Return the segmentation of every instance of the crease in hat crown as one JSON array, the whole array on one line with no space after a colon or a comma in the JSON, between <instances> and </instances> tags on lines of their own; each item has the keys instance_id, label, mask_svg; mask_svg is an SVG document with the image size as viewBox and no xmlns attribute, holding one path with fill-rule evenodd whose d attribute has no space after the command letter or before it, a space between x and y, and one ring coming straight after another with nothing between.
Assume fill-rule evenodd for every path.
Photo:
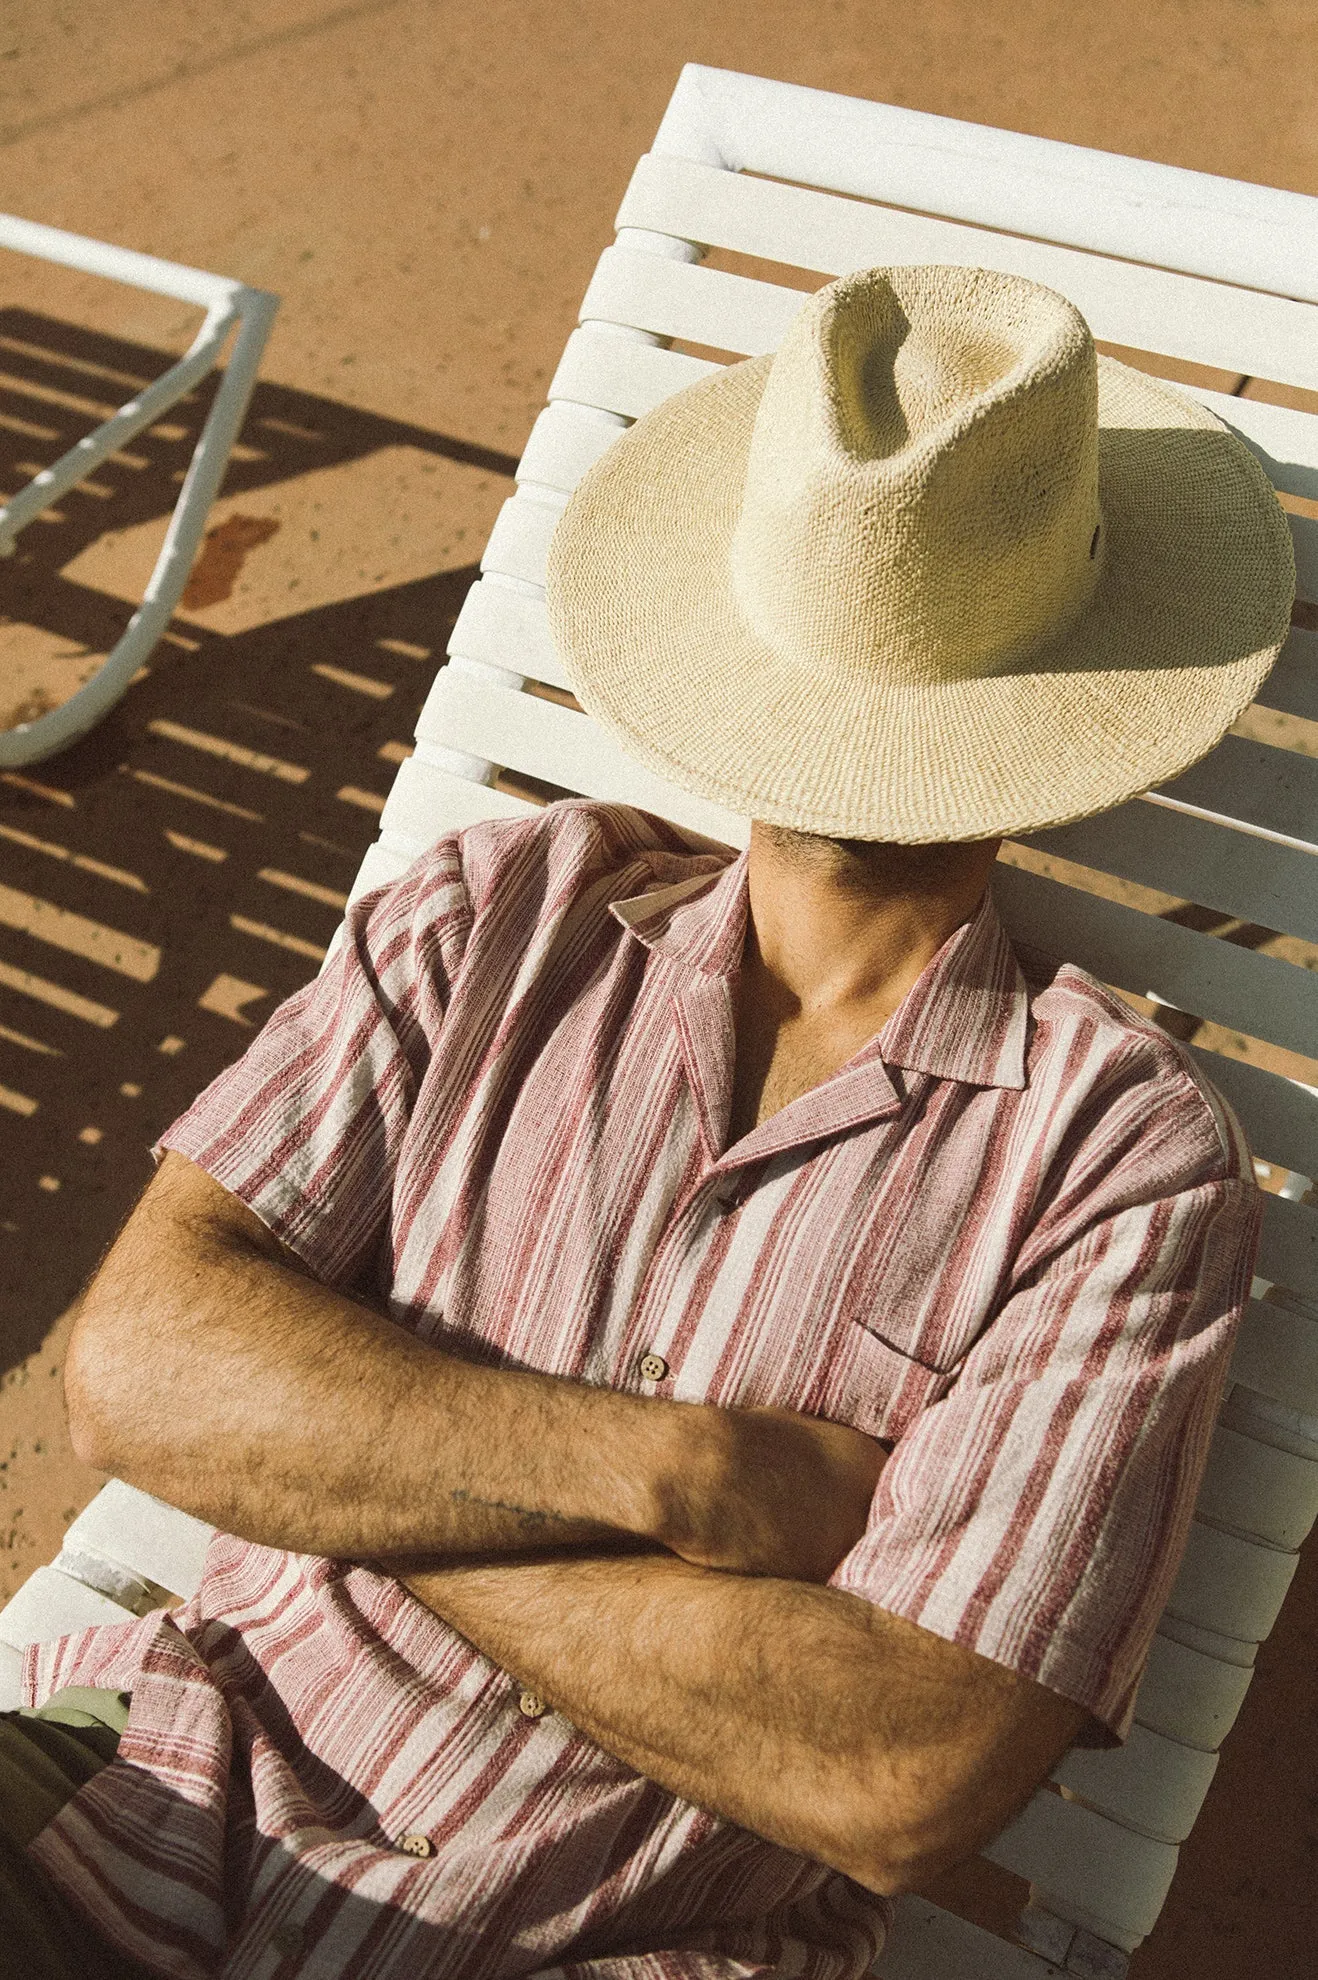
<instances>
[{"instance_id":1,"label":"crease in hat crown","mask_svg":"<svg viewBox=\"0 0 1318 1980\"><path fill-rule=\"evenodd\" d=\"M752 433L740 512L730 549L730 583L737 608L756 638L786 661L831 677L878 672L893 683L916 688L1009 672L1070 629L1089 603L1103 566L1098 460L1096 353L1087 323L1068 300L1032 282L990 271L941 267L875 268L830 284L801 308L769 368Z\"/></svg>"}]
</instances>

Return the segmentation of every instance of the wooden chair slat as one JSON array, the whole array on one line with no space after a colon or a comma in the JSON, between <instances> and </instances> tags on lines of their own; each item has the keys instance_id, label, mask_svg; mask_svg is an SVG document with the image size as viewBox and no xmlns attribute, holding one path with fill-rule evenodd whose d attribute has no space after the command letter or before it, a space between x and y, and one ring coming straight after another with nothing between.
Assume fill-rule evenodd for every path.
<instances>
[{"instance_id":1,"label":"wooden chair slat","mask_svg":"<svg viewBox=\"0 0 1318 1980\"><path fill-rule=\"evenodd\" d=\"M871 1971L876 1980L959 1980L1043 1980L1062 1974L1062 1969L1021 1946L1013 1944L921 1898L906 1895L897 1901L895 1918L882 1951Z\"/></svg>"},{"instance_id":2,"label":"wooden chair slat","mask_svg":"<svg viewBox=\"0 0 1318 1980\"><path fill-rule=\"evenodd\" d=\"M1150 1932L1170 1886L1178 1855L1177 1846L1136 1832L1103 1814L1040 1789L1016 1818L981 1854L1036 1885L1036 1900L1128 1951Z\"/></svg>"},{"instance_id":3,"label":"wooden chair slat","mask_svg":"<svg viewBox=\"0 0 1318 1980\"><path fill-rule=\"evenodd\" d=\"M1238 918L1318 943L1318 903L1313 855L1230 830L1200 818L1134 801L1096 817L1022 838L1031 847Z\"/></svg>"},{"instance_id":4,"label":"wooden chair slat","mask_svg":"<svg viewBox=\"0 0 1318 1980\"><path fill-rule=\"evenodd\" d=\"M1216 367L1318 388L1313 305L1142 264L1126 251L1121 260L889 206L881 206L653 153L640 160L617 217L617 226L645 229L831 276L874 265L935 262L991 268L1028 277L1064 293L1082 310L1098 338ZM704 339L727 349L740 348L713 337Z\"/></svg>"},{"instance_id":5,"label":"wooden chair slat","mask_svg":"<svg viewBox=\"0 0 1318 1980\"><path fill-rule=\"evenodd\" d=\"M456 776L426 758L423 744L415 755L399 766L382 819L390 843L400 850L410 849L413 856L429 848L443 834L489 818L512 817L535 810L530 802Z\"/></svg>"},{"instance_id":6,"label":"wooden chair slat","mask_svg":"<svg viewBox=\"0 0 1318 1980\"><path fill-rule=\"evenodd\" d=\"M1258 1274L1273 1284L1288 1288L1305 1300L1318 1302L1318 1210L1304 1204L1269 1195L1264 1198L1263 1227L1257 1265Z\"/></svg>"},{"instance_id":7,"label":"wooden chair slat","mask_svg":"<svg viewBox=\"0 0 1318 1980\"><path fill-rule=\"evenodd\" d=\"M716 362L677 352L628 336L615 335L607 325L587 324L571 334L547 392L550 403L561 401L580 403L634 419L673 394L721 367Z\"/></svg>"},{"instance_id":8,"label":"wooden chair slat","mask_svg":"<svg viewBox=\"0 0 1318 1980\"><path fill-rule=\"evenodd\" d=\"M1312 1414L1318 1414L1318 1318L1265 1300L1251 1300L1242 1321L1230 1368L1231 1380L1281 1403Z\"/></svg>"},{"instance_id":9,"label":"wooden chair slat","mask_svg":"<svg viewBox=\"0 0 1318 1980\"><path fill-rule=\"evenodd\" d=\"M538 416L516 471L516 481L569 492L624 428L621 420L592 407L561 402L547 406Z\"/></svg>"},{"instance_id":10,"label":"wooden chair slat","mask_svg":"<svg viewBox=\"0 0 1318 1980\"><path fill-rule=\"evenodd\" d=\"M1159 793L1299 841L1318 852L1318 759L1239 736L1227 735L1211 752L1183 774L1158 787Z\"/></svg>"},{"instance_id":11,"label":"wooden chair slat","mask_svg":"<svg viewBox=\"0 0 1318 1980\"><path fill-rule=\"evenodd\" d=\"M961 220L1318 302L1318 270L1314 264L1314 200L1304 195L912 110L690 64L684 70L651 150Z\"/></svg>"},{"instance_id":12,"label":"wooden chair slat","mask_svg":"<svg viewBox=\"0 0 1318 1980\"><path fill-rule=\"evenodd\" d=\"M640 252L621 245L604 249L582 303L580 320L612 323L744 356L763 355L776 350L788 325L806 299L803 291Z\"/></svg>"},{"instance_id":13,"label":"wooden chair slat","mask_svg":"<svg viewBox=\"0 0 1318 1980\"><path fill-rule=\"evenodd\" d=\"M1268 957L1000 861L994 875L994 895L1007 931L1017 941L1074 962L1104 982L1144 995L1152 990L1167 1003L1303 1054L1312 1050L1318 1035L1318 975L1275 957Z\"/></svg>"},{"instance_id":14,"label":"wooden chair slat","mask_svg":"<svg viewBox=\"0 0 1318 1980\"><path fill-rule=\"evenodd\" d=\"M1220 1425L1215 1432L1196 1507L1197 1515L1229 1530L1278 1549L1299 1549L1318 1517L1318 1463Z\"/></svg>"},{"instance_id":15,"label":"wooden chair slat","mask_svg":"<svg viewBox=\"0 0 1318 1980\"><path fill-rule=\"evenodd\" d=\"M196 1592L214 1528L121 1481L112 1479L69 1526L64 1539L64 1550L86 1550L178 1596L187 1598Z\"/></svg>"},{"instance_id":16,"label":"wooden chair slat","mask_svg":"<svg viewBox=\"0 0 1318 1980\"><path fill-rule=\"evenodd\" d=\"M1135 1724L1124 1747L1106 1750L1074 1748L1052 1773L1053 1780L1080 1796L1087 1805L1138 1831L1165 1842L1179 1843L1189 1834L1216 1772L1217 1755Z\"/></svg>"},{"instance_id":17,"label":"wooden chair slat","mask_svg":"<svg viewBox=\"0 0 1318 1980\"><path fill-rule=\"evenodd\" d=\"M745 843L748 823L710 802L682 791L632 761L589 717L540 698L492 687L464 678L451 663L438 677L416 732L421 740L466 751L589 797L630 804L659 813L725 844Z\"/></svg>"},{"instance_id":18,"label":"wooden chair slat","mask_svg":"<svg viewBox=\"0 0 1318 1980\"><path fill-rule=\"evenodd\" d=\"M562 510L522 490L504 503L497 517L481 562L482 572L493 572L544 587L547 548Z\"/></svg>"},{"instance_id":19,"label":"wooden chair slat","mask_svg":"<svg viewBox=\"0 0 1318 1980\"><path fill-rule=\"evenodd\" d=\"M1247 1691L1251 1670L1220 1661L1161 1634L1156 1635L1135 1704L1136 1722L1185 1744L1215 1753L1235 1721Z\"/></svg>"},{"instance_id":20,"label":"wooden chair slat","mask_svg":"<svg viewBox=\"0 0 1318 1980\"><path fill-rule=\"evenodd\" d=\"M516 591L486 575L468 591L448 644L449 655L518 672L539 682L568 690L570 681L554 645L543 597Z\"/></svg>"},{"instance_id":21,"label":"wooden chair slat","mask_svg":"<svg viewBox=\"0 0 1318 1980\"><path fill-rule=\"evenodd\" d=\"M1165 1611L1158 1625L1159 1633L1205 1656L1242 1670L1248 1678L1252 1675L1259 1645L1256 1641L1238 1638L1189 1621Z\"/></svg>"},{"instance_id":22,"label":"wooden chair slat","mask_svg":"<svg viewBox=\"0 0 1318 1980\"><path fill-rule=\"evenodd\" d=\"M1295 1571L1299 1555L1278 1550L1217 1529L1196 1517L1191 1523L1186 1549L1166 1608L1167 1615L1245 1646L1263 1642L1272 1626Z\"/></svg>"},{"instance_id":23,"label":"wooden chair slat","mask_svg":"<svg viewBox=\"0 0 1318 1980\"><path fill-rule=\"evenodd\" d=\"M30 1644L51 1641L80 1628L131 1620L135 1612L52 1565L36 1568L0 1612L0 1642L19 1650Z\"/></svg>"},{"instance_id":24,"label":"wooden chair slat","mask_svg":"<svg viewBox=\"0 0 1318 1980\"><path fill-rule=\"evenodd\" d=\"M377 840L367 851L350 890L350 903L375 890L393 884L406 870L416 855L415 851L407 847L396 846ZM332 943L329 954L333 954L336 945Z\"/></svg>"},{"instance_id":25,"label":"wooden chair slat","mask_svg":"<svg viewBox=\"0 0 1318 1980\"><path fill-rule=\"evenodd\" d=\"M0 1642L0 1713L15 1710L24 1704L22 1677L23 1656L21 1651L8 1643Z\"/></svg>"},{"instance_id":26,"label":"wooden chair slat","mask_svg":"<svg viewBox=\"0 0 1318 1980\"><path fill-rule=\"evenodd\" d=\"M1312 721L1318 721L1318 632L1293 628L1275 667L1259 691L1255 702Z\"/></svg>"}]
</instances>

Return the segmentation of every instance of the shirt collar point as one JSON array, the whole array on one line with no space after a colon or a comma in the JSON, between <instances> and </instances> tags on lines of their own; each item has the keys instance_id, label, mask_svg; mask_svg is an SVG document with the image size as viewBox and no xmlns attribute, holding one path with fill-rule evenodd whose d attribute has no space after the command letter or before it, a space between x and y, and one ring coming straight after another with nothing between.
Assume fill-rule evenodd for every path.
<instances>
[{"instance_id":1,"label":"shirt collar point","mask_svg":"<svg viewBox=\"0 0 1318 1980\"><path fill-rule=\"evenodd\" d=\"M1028 1086L1027 1051L1030 1004L1026 982L1000 921L989 890L970 919L954 931L884 1031L879 1042L885 1062L935 1077L987 1088L1022 1091Z\"/></svg>"},{"instance_id":2,"label":"shirt collar point","mask_svg":"<svg viewBox=\"0 0 1318 1980\"><path fill-rule=\"evenodd\" d=\"M746 897L744 853L720 867L710 868L611 902L608 909L615 919L646 947L672 961L683 964L711 978L732 978L740 968L745 932Z\"/></svg>"}]
</instances>

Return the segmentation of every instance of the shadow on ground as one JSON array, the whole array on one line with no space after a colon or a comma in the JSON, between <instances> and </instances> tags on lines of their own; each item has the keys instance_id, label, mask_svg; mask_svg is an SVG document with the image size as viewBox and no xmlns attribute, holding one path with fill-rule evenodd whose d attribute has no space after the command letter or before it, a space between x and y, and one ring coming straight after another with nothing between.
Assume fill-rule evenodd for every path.
<instances>
[{"instance_id":1,"label":"shadow on ground","mask_svg":"<svg viewBox=\"0 0 1318 1980\"><path fill-rule=\"evenodd\" d=\"M4 573L4 616L33 615L31 622L93 645L114 622L103 617L106 601L99 592L82 601L76 585L63 592L60 570L109 527L119 531L170 513L219 383L216 373L94 472L94 476L62 498L57 516L30 526ZM0 487L11 491L52 462L175 362L177 355L17 307L0 308ZM497 475L512 476L516 460L505 454L260 379L223 483L226 498L246 494L318 469L340 465L390 446L406 446Z\"/></svg>"},{"instance_id":2,"label":"shadow on ground","mask_svg":"<svg viewBox=\"0 0 1318 1980\"><path fill-rule=\"evenodd\" d=\"M150 1143L202 1086L240 1052L279 1000L312 975L331 934L474 570L466 567L320 607L228 636L177 623L127 697L80 746L0 781L0 1368L22 1362L69 1304L148 1177ZM0 613L96 651L115 639L131 608L60 574L97 535L169 513L208 399L200 392L93 477L103 492L63 499L61 521L31 527L0 574ZM0 315L0 485L13 489L172 360L166 354L11 309ZM228 497L403 443L505 476L511 459L284 387L260 384L224 492ZM358 685L311 672L318 663Z\"/></svg>"}]
</instances>

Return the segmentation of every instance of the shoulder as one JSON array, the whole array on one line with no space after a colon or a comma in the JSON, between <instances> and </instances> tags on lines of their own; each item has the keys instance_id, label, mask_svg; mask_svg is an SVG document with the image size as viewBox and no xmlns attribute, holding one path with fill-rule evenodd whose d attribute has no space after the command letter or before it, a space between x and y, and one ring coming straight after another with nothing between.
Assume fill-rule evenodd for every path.
<instances>
[{"instance_id":1,"label":"shoulder","mask_svg":"<svg viewBox=\"0 0 1318 1980\"><path fill-rule=\"evenodd\" d=\"M729 850L632 807L564 799L525 815L492 819L444 834L391 884L358 896L345 917L349 945L363 959L380 990L403 1002L421 981L452 985L460 969L478 958L544 949L566 925L581 929L583 917L604 923L611 901L702 872L718 872L732 855Z\"/></svg>"},{"instance_id":2,"label":"shoulder","mask_svg":"<svg viewBox=\"0 0 1318 1980\"><path fill-rule=\"evenodd\" d=\"M383 897L383 912L433 932L442 928L466 940L480 932L524 937L532 928L592 902L603 914L610 900L701 871L716 871L726 864L730 852L661 819L628 806L562 799L526 815L486 820L442 836Z\"/></svg>"},{"instance_id":3,"label":"shoulder","mask_svg":"<svg viewBox=\"0 0 1318 1980\"><path fill-rule=\"evenodd\" d=\"M608 875L627 873L633 867L664 878L676 878L691 870L693 862L710 863L711 843L651 814L624 805L566 798L523 817L485 821L454 836L454 848L474 910L479 911L496 887L521 884L539 892L547 885L583 888Z\"/></svg>"},{"instance_id":4,"label":"shoulder","mask_svg":"<svg viewBox=\"0 0 1318 1980\"><path fill-rule=\"evenodd\" d=\"M1084 970L1020 945L1013 945L1029 993L1031 1022L1026 1072L1030 1087L1043 1095L1056 1094L1058 1106L1114 1160L1126 1153L1166 1176L1169 1187L1232 1180L1254 1183L1250 1151L1239 1122L1185 1047Z\"/></svg>"}]
</instances>

